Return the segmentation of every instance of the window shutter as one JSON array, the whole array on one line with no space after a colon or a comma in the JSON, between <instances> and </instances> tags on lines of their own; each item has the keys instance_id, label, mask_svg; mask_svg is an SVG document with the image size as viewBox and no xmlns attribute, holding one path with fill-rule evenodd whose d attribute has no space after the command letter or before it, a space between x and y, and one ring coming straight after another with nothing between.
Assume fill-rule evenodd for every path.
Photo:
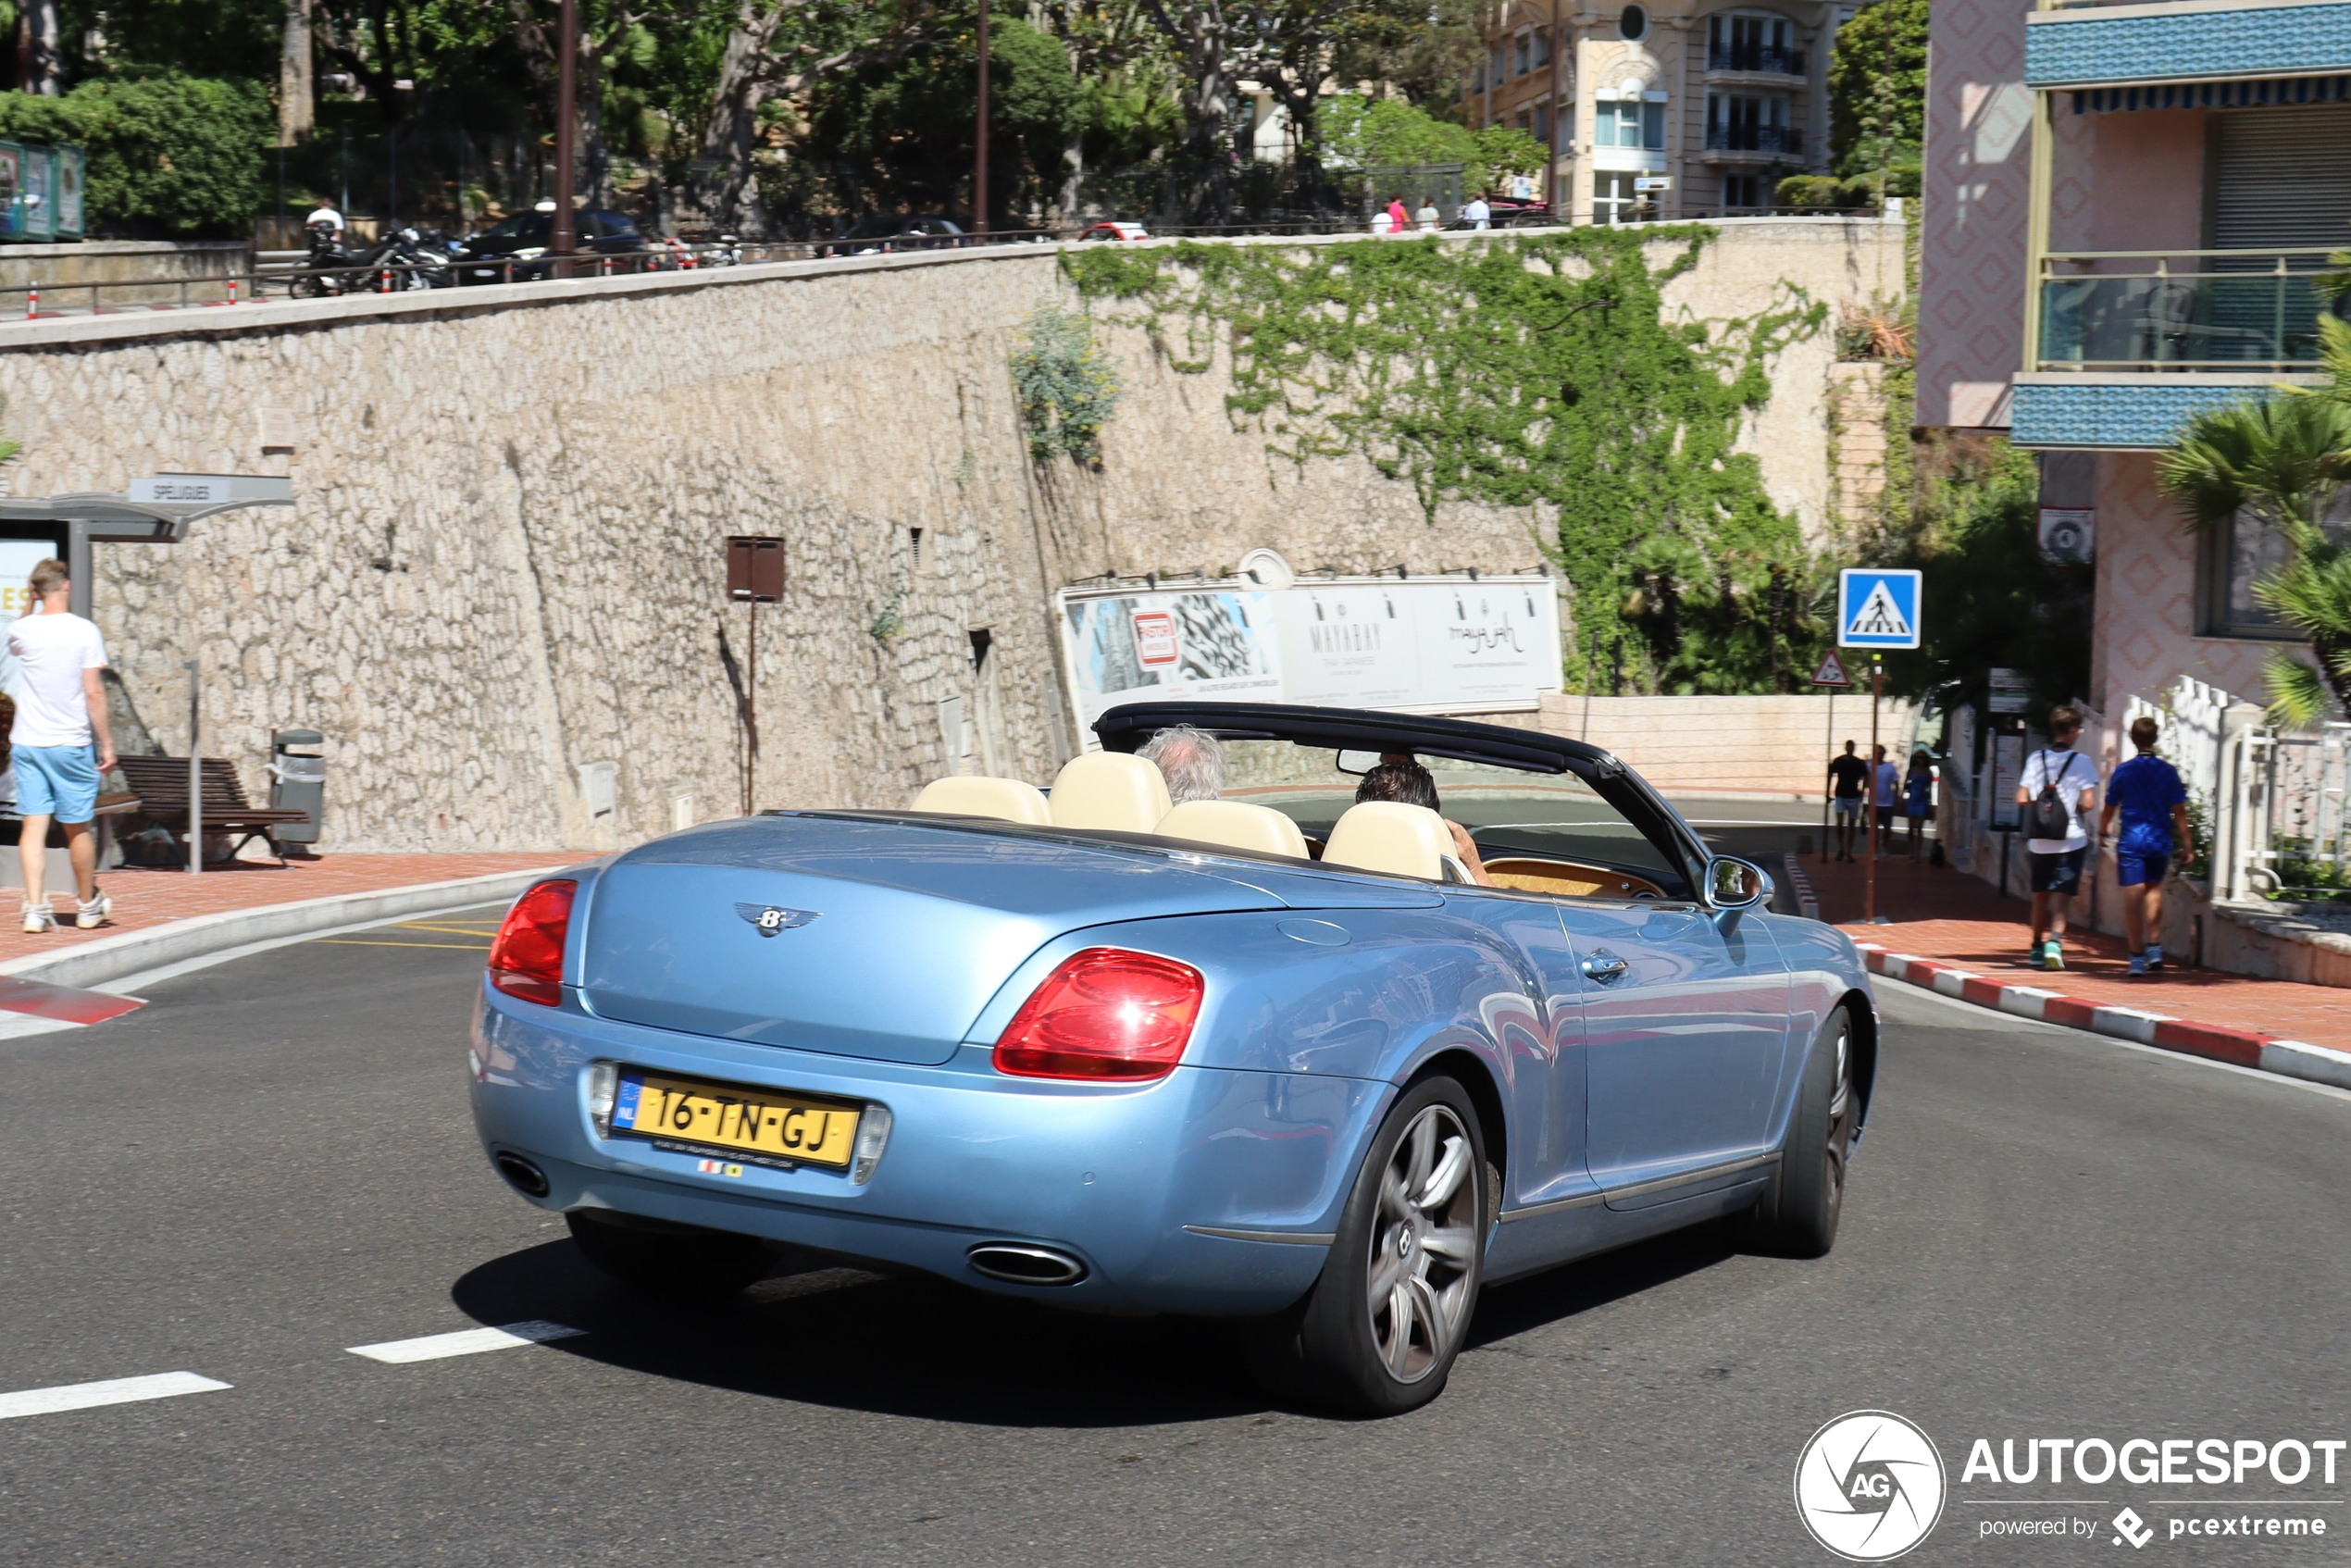
<instances>
[{"instance_id":1,"label":"window shutter","mask_svg":"<svg viewBox=\"0 0 2351 1568\"><path fill-rule=\"evenodd\" d=\"M2351 106L2329 105L2220 112L2213 246L2222 249L2281 249L2343 245L2351 236L2351 160L2323 155L2318 150L2351 144Z\"/></svg>"}]
</instances>

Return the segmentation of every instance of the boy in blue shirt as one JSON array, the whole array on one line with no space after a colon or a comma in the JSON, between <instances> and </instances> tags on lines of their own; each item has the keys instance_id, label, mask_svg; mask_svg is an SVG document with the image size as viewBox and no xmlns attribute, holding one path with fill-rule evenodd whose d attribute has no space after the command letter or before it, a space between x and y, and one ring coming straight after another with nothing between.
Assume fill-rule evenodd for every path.
<instances>
[{"instance_id":1,"label":"boy in blue shirt","mask_svg":"<svg viewBox=\"0 0 2351 1568\"><path fill-rule=\"evenodd\" d=\"M2129 735L2139 754L2118 767L2109 780L2101 833L2111 833L2119 814L2122 828L2116 844L2126 937L2130 946L2129 975L2140 977L2162 969L2164 963L2161 942L2161 889L2173 854L2184 861L2193 852L2184 786L2174 766L2154 754L2159 730L2154 717L2144 715L2133 722Z\"/></svg>"}]
</instances>

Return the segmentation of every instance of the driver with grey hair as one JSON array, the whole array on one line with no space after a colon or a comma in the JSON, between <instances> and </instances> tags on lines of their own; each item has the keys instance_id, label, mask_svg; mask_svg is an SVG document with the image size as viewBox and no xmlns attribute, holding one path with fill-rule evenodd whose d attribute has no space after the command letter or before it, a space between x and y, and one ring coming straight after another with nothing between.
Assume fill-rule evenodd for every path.
<instances>
[{"instance_id":1,"label":"driver with grey hair","mask_svg":"<svg viewBox=\"0 0 2351 1568\"><path fill-rule=\"evenodd\" d=\"M1159 730L1136 753L1156 765L1164 778L1172 804L1220 800L1225 782L1225 758L1220 742L1213 734L1190 725L1178 725Z\"/></svg>"}]
</instances>

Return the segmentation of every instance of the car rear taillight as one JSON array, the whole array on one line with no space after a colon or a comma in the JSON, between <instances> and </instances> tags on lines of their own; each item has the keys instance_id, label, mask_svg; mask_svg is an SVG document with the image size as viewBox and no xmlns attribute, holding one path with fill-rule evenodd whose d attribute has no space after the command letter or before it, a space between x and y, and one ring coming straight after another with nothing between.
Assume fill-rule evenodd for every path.
<instances>
[{"instance_id":1,"label":"car rear taillight","mask_svg":"<svg viewBox=\"0 0 2351 1568\"><path fill-rule=\"evenodd\" d=\"M1044 981L1015 1015L993 1050L996 1069L1015 1076L1071 1079L1141 1080L1166 1076L1180 1061L1202 1000L1204 982L1199 971L1175 961L1124 950L1093 948L1065 960Z\"/></svg>"},{"instance_id":2,"label":"car rear taillight","mask_svg":"<svg viewBox=\"0 0 2351 1568\"><path fill-rule=\"evenodd\" d=\"M578 883L567 878L539 883L528 890L509 911L493 942L488 963L490 982L495 989L521 1000L547 1006L560 1005L564 952L569 918Z\"/></svg>"}]
</instances>

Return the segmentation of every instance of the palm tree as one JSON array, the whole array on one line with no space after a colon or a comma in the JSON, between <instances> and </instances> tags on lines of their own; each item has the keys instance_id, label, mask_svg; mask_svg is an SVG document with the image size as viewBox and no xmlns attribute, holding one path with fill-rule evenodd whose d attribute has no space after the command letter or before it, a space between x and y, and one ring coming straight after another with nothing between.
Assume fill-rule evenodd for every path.
<instances>
[{"instance_id":1,"label":"palm tree","mask_svg":"<svg viewBox=\"0 0 2351 1568\"><path fill-rule=\"evenodd\" d=\"M2291 553L2285 564L2253 584L2254 598L2309 640L2314 664L2284 652L2272 656L2266 672L2274 716L2289 725L2305 725L2333 707L2351 716L2351 543L2328 528L2351 480L2351 332L2332 321L2326 349L2335 385L2317 393L2293 393L2209 410L2193 418L2158 466L2160 485L2185 509L2192 528L2199 531L2229 528L2243 514L2282 532Z\"/></svg>"}]
</instances>

